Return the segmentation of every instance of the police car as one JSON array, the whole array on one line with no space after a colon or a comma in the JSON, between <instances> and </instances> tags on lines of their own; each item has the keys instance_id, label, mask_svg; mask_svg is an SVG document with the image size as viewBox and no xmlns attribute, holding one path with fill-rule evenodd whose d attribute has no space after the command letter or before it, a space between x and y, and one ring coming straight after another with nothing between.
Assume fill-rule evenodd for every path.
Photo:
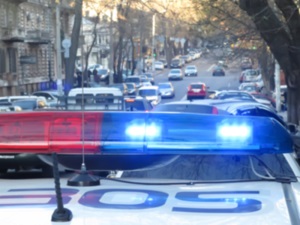
<instances>
[{"instance_id":1,"label":"police car","mask_svg":"<svg viewBox=\"0 0 300 225\"><path fill-rule=\"evenodd\" d=\"M271 117L241 117L237 116L151 112L70 112L22 112L14 114L0 114L0 153L34 153L54 166L54 178L25 179L1 179L0 192L0 212L1 224L22 224L35 225L46 224L99 225L124 224L128 225L153 224L189 224L300 224L300 170L295 158L292 139L287 129ZM60 166L72 170L81 168L80 173L70 176L62 174L61 179L56 169ZM100 178L89 174L87 170L112 171L109 176Z\"/></svg>"}]
</instances>

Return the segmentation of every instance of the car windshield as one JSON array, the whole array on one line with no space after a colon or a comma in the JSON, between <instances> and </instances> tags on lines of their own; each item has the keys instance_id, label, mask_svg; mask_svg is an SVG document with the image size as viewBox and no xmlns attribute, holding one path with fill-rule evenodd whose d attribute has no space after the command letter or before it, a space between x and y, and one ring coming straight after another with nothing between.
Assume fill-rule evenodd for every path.
<instances>
[{"instance_id":1,"label":"car windshield","mask_svg":"<svg viewBox=\"0 0 300 225\"><path fill-rule=\"evenodd\" d=\"M37 104L36 100L22 100L20 101L15 101L11 104L14 106L18 106L22 108L22 110L33 110L37 108Z\"/></svg>"},{"instance_id":2,"label":"car windshield","mask_svg":"<svg viewBox=\"0 0 300 225\"><path fill-rule=\"evenodd\" d=\"M180 72L180 70L171 70L170 73L179 74Z\"/></svg>"},{"instance_id":3,"label":"car windshield","mask_svg":"<svg viewBox=\"0 0 300 225\"><path fill-rule=\"evenodd\" d=\"M145 106L145 105L143 101L135 100L133 101L125 101L125 105L126 111L143 111L148 110Z\"/></svg>"},{"instance_id":4,"label":"car windshield","mask_svg":"<svg viewBox=\"0 0 300 225\"><path fill-rule=\"evenodd\" d=\"M121 90L124 90L124 85L122 84L115 84L110 86L113 87L117 88Z\"/></svg>"},{"instance_id":5,"label":"car windshield","mask_svg":"<svg viewBox=\"0 0 300 225\"><path fill-rule=\"evenodd\" d=\"M256 86L250 85L245 85L247 86L243 86L242 90L249 91L247 92L254 91L257 89Z\"/></svg>"},{"instance_id":6,"label":"car windshield","mask_svg":"<svg viewBox=\"0 0 300 225\"><path fill-rule=\"evenodd\" d=\"M180 156L166 166L160 168L142 171L124 172L122 177L126 178L129 177L151 179L157 178L162 179L191 180L203 182L206 181L215 181L238 180L258 180L257 174L253 173L250 156L223 155L224 156L217 155L187 156ZM257 156L253 161L255 170L259 171L263 170L261 163L262 161L273 173L296 178L283 155L263 155L261 156Z\"/></svg>"},{"instance_id":7,"label":"car windshield","mask_svg":"<svg viewBox=\"0 0 300 225\"><path fill-rule=\"evenodd\" d=\"M104 69L100 69L99 71L98 69L98 74L100 75L104 75L108 73L108 70Z\"/></svg>"},{"instance_id":8,"label":"car windshield","mask_svg":"<svg viewBox=\"0 0 300 225\"><path fill-rule=\"evenodd\" d=\"M192 84L190 85L192 89L202 89L203 88L203 84Z\"/></svg>"},{"instance_id":9,"label":"car windshield","mask_svg":"<svg viewBox=\"0 0 300 225\"><path fill-rule=\"evenodd\" d=\"M138 83L142 80L139 78L131 78L129 77L125 79L125 82L129 82Z\"/></svg>"},{"instance_id":10,"label":"car windshield","mask_svg":"<svg viewBox=\"0 0 300 225\"><path fill-rule=\"evenodd\" d=\"M167 89L171 88L170 84L158 84L159 89Z\"/></svg>"},{"instance_id":11,"label":"car windshield","mask_svg":"<svg viewBox=\"0 0 300 225\"><path fill-rule=\"evenodd\" d=\"M143 97L150 96L156 96L157 95L157 91L153 89L141 89L143 90L139 90L138 94Z\"/></svg>"},{"instance_id":12,"label":"car windshield","mask_svg":"<svg viewBox=\"0 0 300 225\"><path fill-rule=\"evenodd\" d=\"M128 89L134 89L135 88L134 84L130 83L128 83L126 84Z\"/></svg>"},{"instance_id":13,"label":"car windshield","mask_svg":"<svg viewBox=\"0 0 300 225\"><path fill-rule=\"evenodd\" d=\"M189 70L193 70L197 68L194 66L187 66L186 69Z\"/></svg>"}]
</instances>

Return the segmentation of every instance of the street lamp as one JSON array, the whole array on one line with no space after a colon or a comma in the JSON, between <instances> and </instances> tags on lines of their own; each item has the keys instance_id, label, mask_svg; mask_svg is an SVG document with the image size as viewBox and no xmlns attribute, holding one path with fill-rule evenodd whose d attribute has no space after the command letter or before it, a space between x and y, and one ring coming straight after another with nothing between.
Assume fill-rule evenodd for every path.
<instances>
[{"instance_id":1,"label":"street lamp","mask_svg":"<svg viewBox=\"0 0 300 225\"><path fill-rule=\"evenodd\" d=\"M155 63L154 65L155 58L154 54L155 42L155 25L156 13L154 13L152 17L152 71L155 71Z\"/></svg>"}]
</instances>

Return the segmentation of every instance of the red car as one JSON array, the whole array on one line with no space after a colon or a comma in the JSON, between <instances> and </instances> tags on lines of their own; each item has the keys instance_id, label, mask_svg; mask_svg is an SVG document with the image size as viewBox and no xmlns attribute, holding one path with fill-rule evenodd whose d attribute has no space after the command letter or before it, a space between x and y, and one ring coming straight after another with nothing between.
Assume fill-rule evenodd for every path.
<instances>
[{"instance_id":1,"label":"red car","mask_svg":"<svg viewBox=\"0 0 300 225\"><path fill-rule=\"evenodd\" d=\"M200 82L196 82L198 83L192 83L188 86L187 97L188 100L195 98L199 98L204 99L206 97L207 93L207 89L205 84Z\"/></svg>"}]
</instances>

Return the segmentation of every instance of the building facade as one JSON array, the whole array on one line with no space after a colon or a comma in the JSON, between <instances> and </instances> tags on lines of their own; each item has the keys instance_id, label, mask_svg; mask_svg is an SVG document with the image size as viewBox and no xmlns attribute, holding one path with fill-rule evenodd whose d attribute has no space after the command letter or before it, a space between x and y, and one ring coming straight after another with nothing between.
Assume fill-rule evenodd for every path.
<instances>
[{"instance_id":1,"label":"building facade","mask_svg":"<svg viewBox=\"0 0 300 225\"><path fill-rule=\"evenodd\" d=\"M18 95L24 92L29 93L38 90L48 88L53 77L53 67L54 63L53 50L54 28L52 20L51 0L0 0L0 87L0 96L14 95Z\"/></svg>"}]
</instances>

